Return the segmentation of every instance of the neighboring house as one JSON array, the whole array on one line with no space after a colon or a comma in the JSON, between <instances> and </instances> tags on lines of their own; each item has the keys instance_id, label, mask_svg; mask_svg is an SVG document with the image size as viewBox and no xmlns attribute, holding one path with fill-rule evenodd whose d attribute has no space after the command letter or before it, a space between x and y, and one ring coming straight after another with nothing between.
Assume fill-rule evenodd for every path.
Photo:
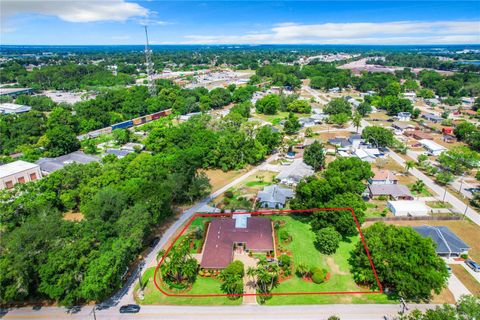
<instances>
[{"instance_id":1,"label":"neighboring house","mask_svg":"<svg viewBox=\"0 0 480 320\"><path fill-rule=\"evenodd\" d=\"M439 123L443 121L444 119L441 117L435 114L431 113L425 113L427 114L422 114L422 118L427 119L425 120L433 122L435 123Z\"/></svg>"},{"instance_id":2,"label":"neighboring house","mask_svg":"<svg viewBox=\"0 0 480 320\"><path fill-rule=\"evenodd\" d=\"M428 105L433 106L440 104L440 100L437 98L432 98L428 99L425 99L425 101Z\"/></svg>"},{"instance_id":3,"label":"neighboring house","mask_svg":"<svg viewBox=\"0 0 480 320\"><path fill-rule=\"evenodd\" d=\"M0 166L0 190L5 189L11 189L18 183L22 184L28 182L37 180L42 178L42 174L38 165L24 161L19 160Z\"/></svg>"},{"instance_id":4,"label":"neighboring house","mask_svg":"<svg viewBox=\"0 0 480 320\"><path fill-rule=\"evenodd\" d=\"M395 133L402 134L402 133L414 131L415 127L415 126L412 125L407 123L398 122L394 122L392 125L392 127L395 131Z\"/></svg>"},{"instance_id":5,"label":"neighboring house","mask_svg":"<svg viewBox=\"0 0 480 320\"><path fill-rule=\"evenodd\" d=\"M384 156L384 155L379 149L375 148L361 148L359 149L355 149L353 153L353 154L359 158L363 161L371 162L375 162L376 159Z\"/></svg>"},{"instance_id":6,"label":"neighboring house","mask_svg":"<svg viewBox=\"0 0 480 320\"><path fill-rule=\"evenodd\" d=\"M462 240L446 226L430 226L425 225L421 226L414 226L413 229L417 232L423 237L432 239L436 246L435 250L438 255L449 258L452 257L458 257L462 254L466 253L470 250L470 246L468 245Z\"/></svg>"},{"instance_id":7,"label":"neighboring house","mask_svg":"<svg viewBox=\"0 0 480 320\"><path fill-rule=\"evenodd\" d=\"M364 139L362 139L361 135L357 134L352 134L348 139L348 141L353 149L357 149L361 146L359 145L364 142Z\"/></svg>"},{"instance_id":8,"label":"neighboring house","mask_svg":"<svg viewBox=\"0 0 480 320\"><path fill-rule=\"evenodd\" d=\"M393 200L413 200L414 198L409 189L405 185L395 184L375 184L367 186L369 198L373 198L382 196L386 196Z\"/></svg>"},{"instance_id":9,"label":"neighboring house","mask_svg":"<svg viewBox=\"0 0 480 320\"><path fill-rule=\"evenodd\" d=\"M399 112L397 115L398 120L401 121L410 121L411 119L411 113L409 112Z\"/></svg>"},{"instance_id":10,"label":"neighboring house","mask_svg":"<svg viewBox=\"0 0 480 320\"><path fill-rule=\"evenodd\" d=\"M343 138L331 138L333 139L329 139L328 142L330 144L336 146L340 148L345 148L350 146L352 144L347 140L349 139Z\"/></svg>"},{"instance_id":11,"label":"neighboring house","mask_svg":"<svg viewBox=\"0 0 480 320\"><path fill-rule=\"evenodd\" d=\"M272 185L264 188L263 191L259 192L257 197L260 207L267 208L283 208L288 200L294 197L294 192L292 189L279 187L278 185Z\"/></svg>"},{"instance_id":12,"label":"neighboring house","mask_svg":"<svg viewBox=\"0 0 480 320\"><path fill-rule=\"evenodd\" d=\"M330 93L339 93L341 91L340 88L336 87L332 88L327 91Z\"/></svg>"},{"instance_id":13,"label":"neighboring house","mask_svg":"<svg viewBox=\"0 0 480 320\"><path fill-rule=\"evenodd\" d=\"M269 253L274 251L274 240L272 223L270 219L262 217L253 217L249 214L235 214L230 218L225 217L213 219L209 224L203 249L200 267L208 269L222 269L227 267L233 260L234 252L242 253L246 252L259 253Z\"/></svg>"},{"instance_id":14,"label":"neighboring house","mask_svg":"<svg viewBox=\"0 0 480 320\"><path fill-rule=\"evenodd\" d=\"M443 152L447 150L446 148L430 140L423 139L418 142L427 150L427 153L434 156L438 156L439 155Z\"/></svg>"},{"instance_id":15,"label":"neighboring house","mask_svg":"<svg viewBox=\"0 0 480 320\"><path fill-rule=\"evenodd\" d=\"M194 113L189 113L184 115L180 115L179 118L179 120L183 121L187 121L188 120L192 117L198 115L202 114L200 113L202 112L192 112Z\"/></svg>"},{"instance_id":16,"label":"neighboring house","mask_svg":"<svg viewBox=\"0 0 480 320\"><path fill-rule=\"evenodd\" d=\"M388 201L387 206L390 210L395 216L427 216L430 210L424 203L420 201L408 200L399 200L397 201Z\"/></svg>"},{"instance_id":17,"label":"neighboring house","mask_svg":"<svg viewBox=\"0 0 480 320\"><path fill-rule=\"evenodd\" d=\"M350 137L346 138L333 138L328 140L328 144L334 145L341 148L345 148L349 147L353 150L359 148L360 146L364 141L359 134L352 134Z\"/></svg>"},{"instance_id":18,"label":"neighboring house","mask_svg":"<svg viewBox=\"0 0 480 320\"><path fill-rule=\"evenodd\" d=\"M0 114L18 114L27 112L31 110L33 108L29 106L12 103L1 103L0 106Z\"/></svg>"},{"instance_id":19,"label":"neighboring house","mask_svg":"<svg viewBox=\"0 0 480 320\"><path fill-rule=\"evenodd\" d=\"M298 120L299 124L303 127L311 127L317 124L317 121L314 119L310 117L311 118L301 118Z\"/></svg>"},{"instance_id":20,"label":"neighboring house","mask_svg":"<svg viewBox=\"0 0 480 320\"><path fill-rule=\"evenodd\" d=\"M40 167L43 174L48 174L61 169L66 165L73 163L86 164L94 161L98 162L101 160L98 156L87 155L81 151L75 151L75 152L65 155L54 158L42 158L35 162L40 166Z\"/></svg>"},{"instance_id":21,"label":"neighboring house","mask_svg":"<svg viewBox=\"0 0 480 320\"><path fill-rule=\"evenodd\" d=\"M433 140L433 137L429 134L425 132L419 130L416 130L409 132L408 131L404 134L407 135L412 136L414 139L419 140Z\"/></svg>"},{"instance_id":22,"label":"neighboring house","mask_svg":"<svg viewBox=\"0 0 480 320\"><path fill-rule=\"evenodd\" d=\"M275 178L283 184L296 186L302 179L314 174L314 171L312 167L304 163L302 159L294 159L293 163L283 168L280 173Z\"/></svg>"},{"instance_id":23,"label":"neighboring house","mask_svg":"<svg viewBox=\"0 0 480 320\"><path fill-rule=\"evenodd\" d=\"M392 184L398 184L398 180L396 177L390 170L386 170L382 169L372 168L372 172L374 173L374 177L373 177L369 179L369 183L372 185L381 184L379 185Z\"/></svg>"}]
</instances>

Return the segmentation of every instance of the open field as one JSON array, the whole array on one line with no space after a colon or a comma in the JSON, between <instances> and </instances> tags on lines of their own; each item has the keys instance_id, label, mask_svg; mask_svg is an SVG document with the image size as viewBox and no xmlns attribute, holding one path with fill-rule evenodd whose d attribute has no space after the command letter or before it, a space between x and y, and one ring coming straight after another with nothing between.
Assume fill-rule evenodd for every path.
<instances>
[{"instance_id":1,"label":"open field","mask_svg":"<svg viewBox=\"0 0 480 320\"><path fill-rule=\"evenodd\" d=\"M458 278L472 294L478 297L480 297L480 284L462 265L458 265L454 264L456 265L451 265L453 273L458 277Z\"/></svg>"},{"instance_id":2,"label":"open field","mask_svg":"<svg viewBox=\"0 0 480 320\"><path fill-rule=\"evenodd\" d=\"M227 184L231 181L245 173L249 171L251 167L247 166L246 168L239 170L233 170L225 172L220 169L213 169L203 170L209 179L212 187L212 192L214 192Z\"/></svg>"},{"instance_id":3,"label":"open field","mask_svg":"<svg viewBox=\"0 0 480 320\"><path fill-rule=\"evenodd\" d=\"M239 305L242 303L242 299L232 300L226 297L203 297L199 298L175 297L166 296L156 288L153 279L154 267L147 269L142 278L142 283L147 283L144 292L144 298L142 301L136 294L135 299L139 304L146 305ZM220 281L212 278L202 277L197 277L192 289L184 293L193 294L205 294L216 293L220 294L224 293L220 289ZM137 292L139 288L139 284L137 284L134 291Z\"/></svg>"}]
</instances>

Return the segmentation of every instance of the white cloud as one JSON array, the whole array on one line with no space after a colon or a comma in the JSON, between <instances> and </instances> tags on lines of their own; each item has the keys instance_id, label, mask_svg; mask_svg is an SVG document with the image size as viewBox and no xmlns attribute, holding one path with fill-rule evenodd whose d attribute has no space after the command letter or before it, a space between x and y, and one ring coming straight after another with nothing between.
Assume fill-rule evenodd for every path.
<instances>
[{"instance_id":1,"label":"white cloud","mask_svg":"<svg viewBox=\"0 0 480 320\"><path fill-rule=\"evenodd\" d=\"M250 31L243 35L191 35L184 37L188 40L183 43L194 44L465 44L480 43L480 21L442 21L428 22L406 21L397 21L395 22L373 23L335 23L313 24L309 25L293 23L284 23L273 26L269 32L256 33L255 31Z\"/></svg>"},{"instance_id":2,"label":"white cloud","mask_svg":"<svg viewBox=\"0 0 480 320\"><path fill-rule=\"evenodd\" d=\"M68 22L87 22L110 21L124 21L133 17L145 17L149 15L149 10L135 3L127 2L123 0L1 0L1 16L2 20L22 13L29 13L54 16Z\"/></svg>"}]
</instances>

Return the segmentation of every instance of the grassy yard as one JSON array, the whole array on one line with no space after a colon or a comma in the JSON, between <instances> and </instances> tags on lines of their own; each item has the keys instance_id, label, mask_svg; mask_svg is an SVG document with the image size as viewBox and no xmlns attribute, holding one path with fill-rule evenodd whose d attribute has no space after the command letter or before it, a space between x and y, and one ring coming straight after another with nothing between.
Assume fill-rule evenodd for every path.
<instances>
[{"instance_id":1,"label":"grassy yard","mask_svg":"<svg viewBox=\"0 0 480 320\"><path fill-rule=\"evenodd\" d=\"M308 224L289 216L278 216L272 218L278 220L283 220L286 222L284 226L292 238L292 241L284 246L292 255L294 266L294 270L301 262L310 267L314 266L327 269L330 274L330 279L322 284L317 284L303 280L294 275L289 279L278 285L271 293L302 292L359 291L367 291L368 289L357 286L353 279L348 261L352 251L360 239L357 237L351 237L348 242L343 241L335 254L328 256L321 254L315 247L313 241L315 235ZM353 303L376 302L393 303L384 295L369 294L361 295L355 295L306 295L284 296L274 296L266 302L267 305L300 304L339 303Z\"/></svg>"},{"instance_id":2,"label":"grassy yard","mask_svg":"<svg viewBox=\"0 0 480 320\"><path fill-rule=\"evenodd\" d=\"M226 297L197 297L193 298L181 297L170 297L165 295L156 288L153 281L154 267L152 267L145 272L142 278L142 283L147 282L144 292L144 299L140 300L136 293L135 295L135 299L139 304L146 305L240 305L243 299L231 300ZM220 289L220 281L212 278L198 277L191 290L188 291L188 294L224 294ZM137 284L135 288L135 292L138 292L139 284Z\"/></svg>"},{"instance_id":3,"label":"grassy yard","mask_svg":"<svg viewBox=\"0 0 480 320\"><path fill-rule=\"evenodd\" d=\"M480 283L461 265L451 265L453 273L458 277L458 278L472 294L478 297L480 297Z\"/></svg>"}]
</instances>

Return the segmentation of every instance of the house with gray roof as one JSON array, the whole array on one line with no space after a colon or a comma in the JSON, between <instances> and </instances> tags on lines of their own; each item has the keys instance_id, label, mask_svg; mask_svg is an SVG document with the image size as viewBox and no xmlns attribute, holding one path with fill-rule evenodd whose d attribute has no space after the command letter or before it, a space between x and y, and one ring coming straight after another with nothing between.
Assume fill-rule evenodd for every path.
<instances>
[{"instance_id":1,"label":"house with gray roof","mask_svg":"<svg viewBox=\"0 0 480 320\"><path fill-rule=\"evenodd\" d=\"M413 200L414 198L409 189L405 185L397 184L372 184L367 187L367 192L370 198L373 198L381 196L386 196L393 200Z\"/></svg>"},{"instance_id":2,"label":"house with gray roof","mask_svg":"<svg viewBox=\"0 0 480 320\"><path fill-rule=\"evenodd\" d=\"M417 232L423 237L432 239L436 246L435 251L440 256L451 258L449 257L458 257L462 254L467 253L470 247L446 226L430 226L425 225L412 228Z\"/></svg>"},{"instance_id":3,"label":"house with gray roof","mask_svg":"<svg viewBox=\"0 0 480 320\"><path fill-rule=\"evenodd\" d=\"M289 188L283 188L277 185L272 185L264 188L263 191L260 191L257 196L260 207L265 208L273 208L277 209L285 207L286 201L294 197L294 191Z\"/></svg>"}]
</instances>

